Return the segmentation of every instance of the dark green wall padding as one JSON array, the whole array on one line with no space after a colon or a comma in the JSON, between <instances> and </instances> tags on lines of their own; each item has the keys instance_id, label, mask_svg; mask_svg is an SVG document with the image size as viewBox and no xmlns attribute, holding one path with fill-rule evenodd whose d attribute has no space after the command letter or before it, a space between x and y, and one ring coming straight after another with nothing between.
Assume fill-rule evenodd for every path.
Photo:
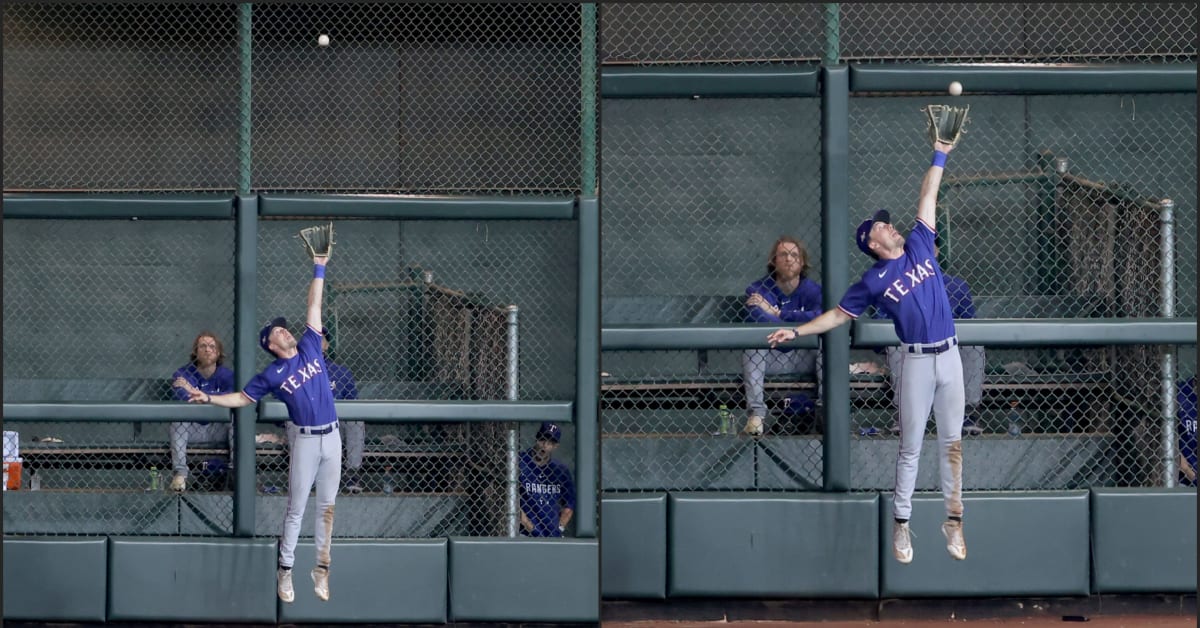
<instances>
[{"instance_id":1,"label":"dark green wall padding","mask_svg":"<svg viewBox=\"0 0 1200 628\"><path fill-rule=\"evenodd\" d=\"M3 617L12 620L103 622L106 618L108 545L107 537L27 537L29 538L4 538Z\"/></svg>"},{"instance_id":2,"label":"dark green wall padding","mask_svg":"<svg viewBox=\"0 0 1200 628\"><path fill-rule=\"evenodd\" d=\"M275 572L277 551L275 539L248 539L226 538L188 539L176 537L114 537L109 540L108 582L110 586L108 620L183 622L276 622Z\"/></svg>"},{"instance_id":3,"label":"dark green wall padding","mask_svg":"<svg viewBox=\"0 0 1200 628\"><path fill-rule=\"evenodd\" d=\"M662 599L666 597L667 523L667 495L663 493L640 493L636 494L611 494L603 496L601 507L601 592L605 598L649 598Z\"/></svg>"},{"instance_id":4,"label":"dark green wall padding","mask_svg":"<svg viewBox=\"0 0 1200 628\"><path fill-rule=\"evenodd\" d=\"M1195 593L1197 585L1197 494L1195 489L1156 489L1096 488L1091 490L1091 509L1093 555L1092 590L1098 594L1123 593L1163 593L1168 592Z\"/></svg>"},{"instance_id":5,"label":"dark green wall padding","mask_svg":"<svg viewBox=\"0 0 1200 628\"><path fill-rule=\"evenodd\" d=\"M964 496L964 533L968 551L966 561L957 561L948 554L940 527L947 518L941 493L921 493L914 497L910 524L913 532L914 560L905 566L891 556L892 494L885 494L880 502L878 543L881 563L880 593L882 598L1041 596L1085 596L1089 594L1089 495L1087 491L1034 493L969 493Z\"/></svg>"},{"instance_id":6,"label":"dark green wall padding","mask_svg":"<svg viewBox=\"0 0 1200 628\"><path fill-rule=\"evenodd\" d=\"M825 597L870 599L878 597L879 537L877 513L879 497L874 494L842 494L680 493L669 497L669 594L673 597L708 597L713 596L815 598Z\"/></svg>"},{"instance_id":7,"label":"dark green wall padding","mask_svg":"<svg viewBox=\"0 0 1200 628\"><path fill-rule=\"evenodd\" d=\"M456 621L599 622L599 547L596 539L506 539L457 537L450 539L450 620Z\"/></svg>"},{"instance_id":8,"label":"dark green wall padding","mask_svg":"<svg viewBox=\"0 0 1200 628\"><path fill-rule=\"evenodd\" d=\"M282 623L445 623L447 619L447 565L448 541L443 538L398 541L335 540L331 551L330 600L322 603L313 593L310 572L315 565L315 547L310 539L297 544L294 581L296 597L292 604L279 603L278 621Z\"/></svg>"}]
</instances>

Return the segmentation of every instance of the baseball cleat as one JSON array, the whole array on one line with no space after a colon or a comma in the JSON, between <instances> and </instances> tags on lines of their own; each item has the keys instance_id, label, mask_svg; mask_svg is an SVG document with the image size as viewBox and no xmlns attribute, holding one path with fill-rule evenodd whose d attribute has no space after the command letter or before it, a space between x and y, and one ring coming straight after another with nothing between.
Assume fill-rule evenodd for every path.
<instances>
[{"instance_id":1,"label":"baseball cleat","mask_svg":"<svg viewBox=\"0 0 1200 628\"><path fill-rule=\"evenodd\" d=\"M283 602L290 603L294 601L294 592L292 580L292 570L279 568L277 571L277 590L278 596Z\"/></svg>"},{"instance_id":2,"label":"baseball cleat","mask_svg":"<svg viewBox=\"0 0 1200 628\"><path fill-rule=\"evenodd\" d=\"M748 420L743 430L743 433L752 436L762 436L764 429L763 417L751 416Z\"/></svg>"},{"instance_id":3,"label":"baseball cleat","mask_svg":"<svg viewBox=\"0 0 1200 628\"><path fill-rule=\"evenodd\" d=\"M177 492L183 492L186 488L186 478L181 474L176 474L172 479L169 486L170 490Z\"/></svg>"},{"instance_id":4,"label":"baseball cleat","mask_svg":"<svg viewBox=\"0 0 1200 628\"><path fill-rule=\"evenodd\" d=\"M910 563L913 558L913 550L911 542L911 538L912 534L908 523L901 523L893 521L893 554L897 561L904 564Z\"/></svg>"},{"instance_id":5,"label":"baseball cleat","mask_svg":"<svg viewBox=\"0 0 1200 628\"><path fill-rule=\"evenodd\" d=\"M312 569L311 574L314 584L314 591L318 598L324 601L328 601L330 596L329 585L329 575L328 568L319 568Z\"/></svg>"},{"instance_id":6,"label":"baseball cleat","mask_svg":"<svg viewBox=\"0 0 1200 628\"><path fill-rule=\"evenodd\" d=\"M962 521L957 521L949 520L942 524L942 531L947 540L947 549L951 556L958 560L965 560L967 553L962 527Z\"/></svg>"}]
</instances>

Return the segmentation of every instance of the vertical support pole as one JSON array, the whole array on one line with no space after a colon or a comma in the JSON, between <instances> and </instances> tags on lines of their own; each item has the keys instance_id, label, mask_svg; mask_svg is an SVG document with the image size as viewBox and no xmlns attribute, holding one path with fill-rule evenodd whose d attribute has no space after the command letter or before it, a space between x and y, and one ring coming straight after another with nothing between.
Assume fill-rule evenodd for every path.
<instances>
[{"instance_id":1,"label":"vertical support pole","mask_svg":"<svg viewBox=\"0 0 1200 628\"><path fill-rule=\"evenodd\" d=\"M1175 486L1178 472L1178 455L1175 358L1175 346L1168 346L1163 353L1161 367L1162 440L1163 472L1163 485L1169 488ZM1167 318L1175 317L1174 218L1175 203L1170 199L1161 199L1160 206L1161 239L1160 243L1161 265L1161 289L1162 317Z\"/></svg>"},{"instance_id":2,"label":"vertical support pole","mask_svg":"<svg viewBox=\"0 0 1200 628\"><path fill-rule=\"evenodd\" d=\"M239 5L240 82L239 103L239 129L238 162L239 167L238 194L248 195L251 188L251 147L252 123L251 119L252 101L252 4L247 2Z\"/></svg>"},{"instance_id":3,"label":"vertical support pole","mask_svg":"<svg viewBox=\"0 0 1200 628\"><path fill-rule=\"evenodd\" d=\"M510 538L517 537L519 530L519 457L519 429L515 423L508 428L506 447L507 461L506 473L507 491L507 533ZM519 308L514 304L506 307L507 319L507 399L516 401L519 397L519 347L518 320Z\"/></svg>"},{"instance_id":4,"label":"vertical support pole","mask_svg":"<svg viewBox=\"0 0 1200 628\"><path fill-rule=\"evenodd\" d=\"M256 352L260 350L257 343L256 308L257 280L256 256L258 209L257 195L239 195L237 199L236 236L234 371L238 389L246 385L254 374ZM233 536L254 537L256 489L255 485L256 469L255 443L257 406L247 406L235 410L235 453L234 457L235 475L233 514Z\"/></svg>"},{"instance_id":5,"label":"vertical support pole","mask_svg":"<svg viewBox=\"0 0 1200 628\"><path fill-rule=\"evenodd\" d=\"M600 219L598 199L593 196L579 198L578 305L576 329L576 386L574 406L574 419L576 430L576 471L577 479L576 534L582 538L596 538L598 478L598 438L600 327Z\"/></svg>"},{"instance_id":6,"label":"vertical support pole","mask_svg":"<svg viewBox=\"0 0 1200 628\"><path fill-rule=\"evenodd\" d=\"M597 175L596 171L597 157L596 137L597 115L597 86L596 82L597 60L597 12L595 3L583 3L581 7L581 194L586 197L595 195Z\"/></svg>"},{"instance_id":7,"label":"vertical support pole","mask_svg":"<svg viewBox=\"0 0 1200 628\"><path fill-rule=\"evenodd\" d=\"M840 3L824 3L825 27L825 48L822 62L825 67L837 65L840 61Z\"/></svg>"},{"instance_id":8,"label":"vertical support pole","mask_svg":"<svg viewBox=\"0 0 1200 628\"><path fill-rule=\"evenodd\" d=\"M850 252L849 218L847 214L849 181L849 69L844 65L822 67L822 135L821 140L822 162L822 227L823 254L822 273L823 297L826 304L836 304L849 281L848 260ZM826 417L823 464L824 491L847 491L850 487L850 469L849 326L841 326L822 335L824 394L824 405Z\"/></svg>"}]
</instances>

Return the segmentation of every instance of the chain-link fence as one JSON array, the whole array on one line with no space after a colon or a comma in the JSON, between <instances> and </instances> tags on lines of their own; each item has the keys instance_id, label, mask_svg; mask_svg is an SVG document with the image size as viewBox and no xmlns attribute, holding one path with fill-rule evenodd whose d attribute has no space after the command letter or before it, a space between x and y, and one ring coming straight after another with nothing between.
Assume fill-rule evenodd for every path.
<instances>
[{"instance_id":1,"label":"chain-link fence","mask_svg":"<svg viewBox=\"0 0 1200 628\"><path fill-rule=\"evenodd\" d=\"M581 34L579 5L556 3L468 3L254 4L249 39L241 41L239 4L168 5L7 3L4 8L4 184L6 190L235 190L246 172L252 189L440 193L558 194L577 192L581 185ZM241 81L246 71L252 79L249 99L242 99ZM317 44L320 34L330 38L327 46Z\"/></svg>"},{"instance_id":2,"label":"chain-link fence","mask_svg":"<svg viewBox=\"0 0 1200 628\"><path fill-rule=\"evenodd\" d=\"M1195 61L1196 55L1196 16L1194 4L1181 3L840 3L840 59L850 62L924 62L1111 63Z\"/></svg>"}]
</instances>

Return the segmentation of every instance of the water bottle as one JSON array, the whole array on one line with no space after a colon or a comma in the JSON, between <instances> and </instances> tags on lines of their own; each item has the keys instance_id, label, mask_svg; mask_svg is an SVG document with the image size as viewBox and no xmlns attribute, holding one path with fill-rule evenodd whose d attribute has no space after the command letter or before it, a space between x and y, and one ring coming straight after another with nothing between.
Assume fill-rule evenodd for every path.
<instances>
[{"instance_id":1,"label":"water bottle","mask_svg":"<svg viewBox=\"0 0 1200 628\"><path fill-rule=\"evenodd\" d=\"M1016 404L1013 404L1009 414L1009 419L1008 434L1015 437L1020 436L1022 432L1022 418L1017 408Z\"/></svg>"},{"instance_id":2,"label":"water bottle","mask_svg":"<svg viewBox=\"0 0 1200 628\"><path fill-rule=\"evenodd\" d=\"M721 404L719 407L718 417L719 415L719 434L728 434L732 433L732 415L726 404Z\"/></svg>"},{"instance_id":3,"label":"water bottle","mask_svg":"<svg viewBox=\"0 0 1200 628\"><path fill-rule=\"evenodd\" d=\"M384 494L390 494L394 492L394 481L392 471L392 467L387 467L384 479L383 490Z\"/></svg>"},{"instance_id":4,"label":"water bottle","mask_svg":"<svg viewBox=\"0 0 1200 628\"><path fill-rule=\"evenodd\" d=\"M150 491L154 491L161 490L161 485L160 474L159 474L156 466L151 466L149 470L150 479L149 488Z\"/></svg>"}]
</instances>

